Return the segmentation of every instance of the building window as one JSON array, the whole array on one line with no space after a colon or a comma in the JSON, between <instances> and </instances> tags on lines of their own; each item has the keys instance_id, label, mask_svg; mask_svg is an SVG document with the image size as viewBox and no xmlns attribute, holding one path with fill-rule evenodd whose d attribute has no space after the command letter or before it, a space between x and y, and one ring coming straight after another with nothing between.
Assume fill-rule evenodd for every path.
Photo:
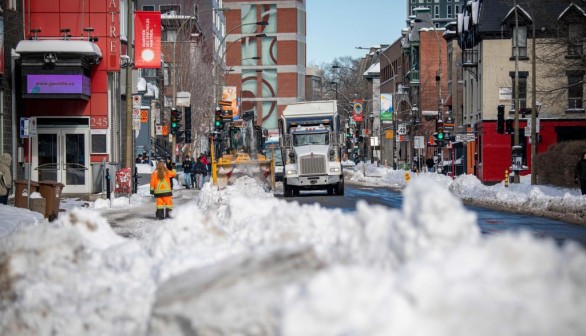
<instances>
[{"instance_id":1,"label":"building window","mask_svg":"<svg viewBox=\"0 0 586 336\"><path fill-rule=\"evenodd\" d=\"M440 6L438 5L434 5L434 18L439 18L440 16Z\"/></svg>"},{"instance_id":2,"label":"building window","mask_svg":"<svg viewBox=\"0 0 586 336\"><path fill-rule=\"evenodd\" d=\"M519 26L517 27L513 27L512 46L512 57L516 57L516 50L519 49L519 57L527 57L527 26ZM518 38L518 43L517 41Z\"/></svg>"},{"instance_id":3,"label":"building window","mask_svg":"<svg viewBox=\"0 0 586 336\"><path fill-rule=\"evenodd\" d=\"M452 9L453 9L451 4L448 4L446 8L447 12L447 18L452 18L453 16L453 14Z\"/></svg>"},{"instance_id":4,"label":"building window","mask_svg":"<svg viewBox=\"0 0 586 336\"><path fill-rule=\"evenodd\" d=\"M412 4L417 3L417 0L411 0L411 2Z\"/></svg>"},{"instance_id":5,"label":"building window","mask_svg":"<svg viewBox=\"0 0 586 336\"><path fill-rule=\"evenodd\" d=\"M411 6L411 15L415 15L414 8L415 10L416 6Z\"/></svg>"},{"instance_id":6,"label":"building window","mask_svg":"<svg viewBox=\"0 0 586 336\"><path fill-rule=\"evenodd\" d=\"M17 9L17 0L8 0L7 3L7 9L16 11Z\"/></svg>"},{"instance_id":7,"label":"building window","mask_svg":"<svg viewBox=\"0 0 586 336\"><path fill-rule=\"evenodd\" d=\"M570 24L568 31L568 41L567 56L579 56L583 55L583 40L585 32L584 30L584 26L579 24Z\"/></svg>"},{"instance_id":8,"label":"building window","mask_svg":"<svg viewBox=\"0 0 586 336\"><path fill-rule=\"evenodd\" d=\"M521 112L527 107L527 80L528 72L523 71L519 73L518 83L519 87L519 93L518 95L519 103L518 105ZM511 88L512 86L512 100L514 104L514 102L517 88L515 86L515 73L511 71L510 75L512 83ZM512 105L512 110L515 110L517 104Z\"/></svg>"},{"instance_id":9,"label":"building window","mask_svg":"<svg viewBox=\"0 0 586 336\"><path fill-rule=\"evenodd\" d=\"M162 15L169 15L174 16L172 15L177 15L181 14L180 7L180 5L176 4L169 4L165 5L159 5L159 9Z\"/></svg>"},{"instance_id":10,"label":"building window","mask_svg":"<svg viewBox=\"0 0 586 336\"><path fill-rule=\"evenodd\" d=\"M567 91L568 97L568 110L583 110L584 108L583 102L584 100L583 94L584 90L584 74L577 74L568 74L568 87Z\"/></svg>"},{"instance_id":11,"label":"building window","mask_svg":"<svg viewBox=\"0 0 586 336\"><path fill-rule=\"evenodd\" d=\"M155 11L155 6L153 5L143 5L142 8L143 11Z\"/></svg>"},{"instance_id":12,"label":"building window","mask_svg":"<svg viewBox=\"0 0 586 336\"><path fill-rule=\"evenodd\" d=\"M455 9L455 13L457 14L460 13L460 5L456 5L458 4L454 5Z\"/></svg>"}]
</instances>

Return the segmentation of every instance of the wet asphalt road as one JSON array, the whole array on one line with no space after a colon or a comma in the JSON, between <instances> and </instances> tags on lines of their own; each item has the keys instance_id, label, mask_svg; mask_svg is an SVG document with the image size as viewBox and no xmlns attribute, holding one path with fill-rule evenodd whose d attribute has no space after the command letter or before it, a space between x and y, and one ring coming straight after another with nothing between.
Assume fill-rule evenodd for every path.
<instances>
[{"instance_id":1,"label":"wet asphalt road","mask_svg":"<svg viewBox=\"0 0 586 336\"><path fill-rule=\"evenodd\" d=\"M525 229L537 236L554 238L559 244L567 240L574 240L586 247L586 227L547 218L523 214L512 213L474 206L466 205L467 209L476 213L478 218L478 224L483 234L488 235L507 230L516 230ZM285 198L289 201L296 201L302 204L309 204L318 203L325 208L339 208L346 212L353 212L356 208L356 203L360 200L364 200L369 204L375 204L397 209L401 207L403 197L401 193L385 187L371 187L355 185L346 183L344 196L328 196L323 192L319 191L309 192L303 192L297 197ZM276 196L282 198L282 194Z\"/></svg>"}]
</instances>

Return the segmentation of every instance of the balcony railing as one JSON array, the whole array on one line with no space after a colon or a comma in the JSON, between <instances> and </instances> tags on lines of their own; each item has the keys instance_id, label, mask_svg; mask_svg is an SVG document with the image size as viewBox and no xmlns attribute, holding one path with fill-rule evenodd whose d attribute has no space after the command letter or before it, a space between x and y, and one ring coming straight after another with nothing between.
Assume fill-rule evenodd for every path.
<instances>
[{"instance_id":1,"label":"balcony railing","mask_svg":"<svg viewBox=\"0 0 586 336\"><path fill-rule=\"evenodd\" d=\"M462 53L462 65L465 67L476 67L478 63L478 50L470 49L464 49Z\"/></svg>"},{"instance_id":2,"label":"balcony railing","mask_svg":"<svg viewBox=\"0 0 586 336\"><path fill-rule=\"evenodd\" d=\"M420 74L419 70L411 70L409 74L409 78L411 83L418 82L416 83L420 82Z\"/></svg>"}]
</instances>

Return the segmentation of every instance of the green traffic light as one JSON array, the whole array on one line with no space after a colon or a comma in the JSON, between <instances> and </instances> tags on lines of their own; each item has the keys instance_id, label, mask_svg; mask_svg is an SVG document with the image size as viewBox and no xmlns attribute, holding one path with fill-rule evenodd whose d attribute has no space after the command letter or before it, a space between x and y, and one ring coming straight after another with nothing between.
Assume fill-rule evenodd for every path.
<instances>
[{"instance_id":1,"label":"green traffic light","mask_svg":"<svg viewBox=\"0 0 586 336\"><path fill-rule=\"evenodd\" d=\"M442 133L438 133L438 139L442 140L443 138L444 140L444 134Z\"/></svg>"},{"instance_id":2,"label":"green traffic light","mask_svg":"<svg viewBox=\"0 0 586 336\"><path fill-rule=\"evenodd\" d=\"M174 121L171 125L172 128L176 128L177 127L177 123L175 122Z\"/></svg>"},{"instance_id":3,"label":"green traffic light","mask_svg":"<svg viewBox=\"0 0 586 336\"><path fill-rule=\"evenodd\" d=\"M221 123L220 121L216 121L215 124L216 127L218 127L222 124Z\"/></svg>"}]
</instances>

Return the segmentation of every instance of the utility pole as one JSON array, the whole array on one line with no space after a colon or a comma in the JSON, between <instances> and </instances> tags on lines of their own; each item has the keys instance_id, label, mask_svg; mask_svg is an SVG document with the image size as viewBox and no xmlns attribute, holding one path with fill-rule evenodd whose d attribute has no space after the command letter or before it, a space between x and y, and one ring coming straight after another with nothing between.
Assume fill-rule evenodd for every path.
<instances>
[{"instance_id":1,"label":"utility pole","mask_svg":"<svg viewBox=\"0 0 586 336\"><path fill-rule=\"evenodd\" d=\"M126 145L125 166L132 169L134 160L133 129L133 110L132 87L132 66L131 66L133 54L133 23L132 25L133 2L129 0L127 11L127 55L129 56L128 65L126 68Z\"/></svg>"},{"instance_id":2,"label":"utility pole","mask_svg":"<svg viewBox=\"0 0 586 336\"><path fill-rule=\"evenodd\" d=\"M515 47L515 68L514 91L515 91L514 98L514 133L513 138L514 148L518 148L516 147L519 146L519 110L520 106L519 101L519 73L518 69L519 53L519 35L518 16L517 5L516 0L514 0L514 5L515 27L514 31ZM520 183L520 178L519 171L515 170L514 178L513 183ZM515 168L515 162L512 161L512 167ZM511 158L514 156L511 152Z\"/></svg>"},{"instance_id":3,"label":"utility pole","mask_svg":"<svg viewBox=\"0 0 586 336\"><path fill-rule=\"evenodd\" d=\"M532 34L532 94L531 133L531 185L537 185L537 170L536 165L537 145L537 136L536 132L537 126L537 113L539 112L537 106L536 91L536 48L535 25L535 12L533 13Z\"/></svg>"}]
</instances>

